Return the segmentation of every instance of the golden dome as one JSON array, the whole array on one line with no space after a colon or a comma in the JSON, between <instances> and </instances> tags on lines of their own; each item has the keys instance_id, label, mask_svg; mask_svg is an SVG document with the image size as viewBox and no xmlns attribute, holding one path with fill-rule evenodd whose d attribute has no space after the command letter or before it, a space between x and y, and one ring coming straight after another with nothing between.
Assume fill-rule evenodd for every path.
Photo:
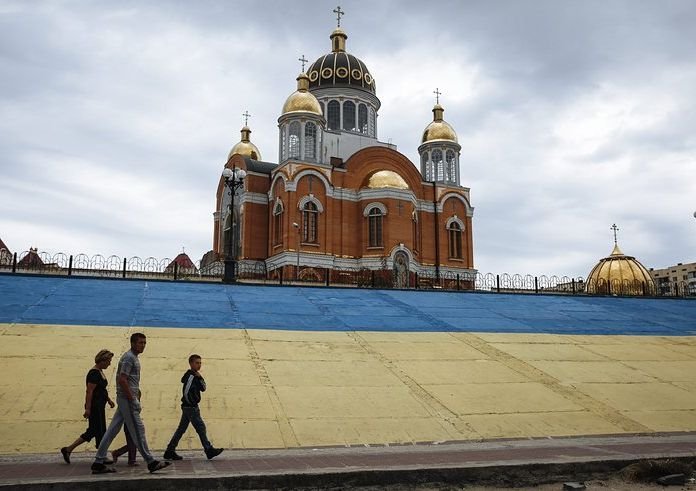
<instances>
[{"instance_id":1,"label":"golden dome","mask_svg":"<svg viewBox=\"0 0 696 491\"><path fill-rule=\"evenodd\" d=\"M292 112L309 112L320 116L324 116L319 103L315 96L308 91L309 85L309 78L305 73L301 73L297 78L298 85L298 89L288 97L283 107L282 114L286 114Z\"/></svg>"},{"instance_id":2,"label":"golden dome","mask_svg":"<svg viewBox=\"0 0 696 491\"><path fill-rule=\"evenodd\" d=\"M598 262L587 277L586 288L587 293L637 295L650 294L654 293L654 282L646 268L637 260L633 257L624 255L616 244L611 254Z\"/></svg>"},{"instance_id":3,"label":"golden dome","mask_svg":"<svg viewBox=\"0 0 696 491\"><path fill-rule=\"evenodd\" d=\"M246 126L244 126L241 131L241 141L233 146L228 155L228 160L235 154L239 154L246 157L249 157L255 160L260 160L261 156L258 149L250 140L250 136L251 130Z\"/></svg>"},{"instance_id":4,"label":"golden dome","mask_svg":"<svg viewBox=\"0 0 696 491\"><path fill-rule=\"evenodd\" d=\"M369 179L367 185L368 188L386 188L409 189L408 185L400 175L390 170L381 170L383 171L378 171L372 174Z\"/></svg>"},{"instance_id":5,"label":"golden dome","mask_svg":"<svg viewBox=\"0 0 696 491\"><path fill-rule=\"evenodd\" d=\"M443 119L444 108L440 104L436 104L433 109L434 117L432 122L424 129L422 140L422 143L435 140L448 140L457 143L458 141L457 135L453 128L445 121Z\"/></svg>"}]
</instances>

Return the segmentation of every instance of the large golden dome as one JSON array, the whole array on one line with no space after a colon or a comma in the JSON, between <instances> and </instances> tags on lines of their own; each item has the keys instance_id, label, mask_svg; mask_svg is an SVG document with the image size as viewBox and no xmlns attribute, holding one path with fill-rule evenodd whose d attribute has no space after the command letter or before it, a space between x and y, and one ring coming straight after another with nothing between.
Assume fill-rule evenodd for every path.
<instances>
[{"instance_id":1,"label":"large golden dome","mask_svg":"<svg viewBox=\"0 0 696 491\"><path fill-rule=\"evenodd\" d=\"M228 160L235 154L239 154L246 157L249 157L255 160L260 160L261 156L258 149L250 140L250 136L251 130L246 126L244 126L241 131L241 141L233 146L228 155Z\"/></svg>"},{"instance_id":2,"label":"large golden dome","mask_svg":"<svg viewBox=\"0 0 696 491\"><path fill-rule=\"evenodd\" d=\"M649 295L654 293L654 282L646 268L634 257L624 255L616 244L611 254L598 262L587 277L586 288L587 293L608 294Z\"/></svg>"},{"instance_id":3,"label":"large golden dome","mask_svg":"<svg viewBox=\"0 0 696 491\"><path fill-rule=\"evenodd\" d=\"M433 109L434 117L432 122L423 130L422 143L435 140L447 140L457 143L458 141L457 135L452 126L445 121L443 119L444 108L440 104L436 104Z\"/></svg>"},{"instance_id":4,"label":"large golden dome","mask_svg":"<svg viewBox=\"0 0 696 491\"><path fill-rule=\"evenodd\" d=\"M309 78L305 73L301 73L297 78L298 85L298 89L287 98L282 110L282 114L285 114L293 112L307 112L322 116L323 116L321 107L315 96L308 91L309 83Z\"/></svg>"}]
</instances>

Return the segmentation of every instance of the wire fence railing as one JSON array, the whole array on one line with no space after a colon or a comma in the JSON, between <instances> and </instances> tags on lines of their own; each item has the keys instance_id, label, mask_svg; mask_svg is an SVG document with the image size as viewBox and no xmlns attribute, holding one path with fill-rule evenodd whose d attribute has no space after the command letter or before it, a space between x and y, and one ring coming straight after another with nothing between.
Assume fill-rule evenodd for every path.
<instances>
[{"instance_id":1,"label":"wire fence railing","mask_svg":"<svg viewBox=\"0 0 696 491\"><path fill-rule=\"evenodd\" d=\"M289 265L278 267L268 267L265 261L241 260L236 263L236 282L243 283L370 288L381 288L462 291L482 291L504 293L673 297L696 297L696 280L673 282L608 281L602 280L588 282L581 277L487 273L430 269L418 271L397 271L389 269L347 268L329 268ZM142 258L137 256L128 257L79 254L73 255L62 253L51 254L33 249L17 254L0 248L0 274L33 274L109 278L152 279L179 281L223 281L225 265L220 257L203 262L168 258L160 259L153 257Z\"/></svg>"}]
</instances>

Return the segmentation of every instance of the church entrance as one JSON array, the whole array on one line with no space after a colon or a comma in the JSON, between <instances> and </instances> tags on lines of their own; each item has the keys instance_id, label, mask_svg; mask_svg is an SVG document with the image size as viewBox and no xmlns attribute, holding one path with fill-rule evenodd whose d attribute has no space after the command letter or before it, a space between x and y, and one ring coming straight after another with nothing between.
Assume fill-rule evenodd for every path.
<instances>
[{"instance_id":1,"label":"church entrance","mask_svg":"<svg viewBox=\"0 0 696 491\"><path fill-rule=\"evenodd\" d=\"M393 268L393 284L394 288L409 288L409 261L408 256L404 251L399 251L394 255Z\"/></svg>"}]
</instances>

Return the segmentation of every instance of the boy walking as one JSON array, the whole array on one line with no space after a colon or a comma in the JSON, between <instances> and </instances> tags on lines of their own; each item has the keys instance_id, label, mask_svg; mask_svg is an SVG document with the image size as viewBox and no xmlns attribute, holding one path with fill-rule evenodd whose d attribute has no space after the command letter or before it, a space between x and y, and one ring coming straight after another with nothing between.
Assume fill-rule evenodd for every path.
<instances>
[{"instance_id":1,"label":"boy walking","mask_svg":"<svg viewBox=\"0 0 696 491\"><path fill-rule=\"evenodd\" d=\"M206 384L200 372L202 364L202 360L200 356L196 354L192 354L188 359L190 368L183 376L181 380L183 385L182 390L181 408L182 412L180 422L166 449L164 455L164 459L169 460L182 460L183 458L175 452L177 445L191 423L198 434L205 452L208 459L211 459L220 454L223 450L222 448L214 448L207 437L205 424L201 416L198 405L201 400L201 392L206 391Z\"/></svg>"}]
</instances>

